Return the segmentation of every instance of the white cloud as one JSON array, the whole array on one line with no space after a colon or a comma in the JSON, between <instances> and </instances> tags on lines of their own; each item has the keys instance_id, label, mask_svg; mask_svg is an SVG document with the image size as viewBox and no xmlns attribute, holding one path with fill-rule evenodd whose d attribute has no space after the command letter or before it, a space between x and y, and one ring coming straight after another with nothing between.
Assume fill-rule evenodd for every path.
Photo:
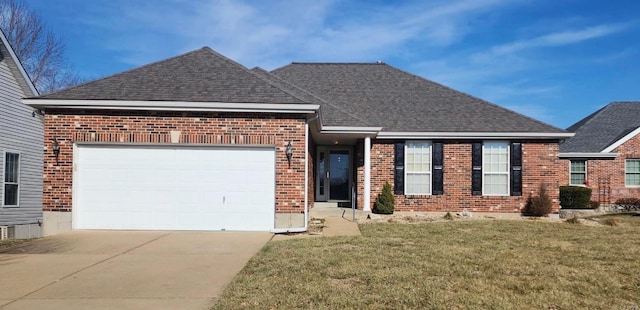
<instances>
[{"instance_id":1,"label":"white cloud","mask_svg":"<svg viewBox=\"0 0 640 310\"><path fill-rule=\"evenodd\" d=\"M115 0L111 3L100 5L103 14L93 14L86 24L103 29L106 39L99 41L122 56L122 60L136 66L206 45L249 67L259 65L268 69L294 61L373 61L398 55L408 42L418 42L425 46L446 46L458 41L470 31L466 22L474 16L507 4L507 0L445 1L430 2L414 1L373 6L367 1L297 1L293 0L273 1L188 0L154 1L148 0L134 1Z\"/></svg>"},{"instance_id":2,"label":"white cloud","mask_svg":"<svg viewBox=\"0 0 640 310\"><path fill-rule=\"evenodd\" d=\"M521 40L493 47L488 55L483 56L495 57L512 54L529 49L567 45L572 44L579 43L584 41L602 37L617 33L627 28L627 25L615 24L617 25L600 25L586 28L579 30L569 30L551 33L526 40Z\"/></svg>"}]
</instances>

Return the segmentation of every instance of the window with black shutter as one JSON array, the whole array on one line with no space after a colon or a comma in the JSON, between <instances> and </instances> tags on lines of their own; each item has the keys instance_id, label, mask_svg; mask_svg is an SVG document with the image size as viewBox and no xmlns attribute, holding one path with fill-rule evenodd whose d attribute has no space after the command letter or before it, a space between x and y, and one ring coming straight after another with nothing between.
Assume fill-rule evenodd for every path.
<instances>
[{"instance_id":1,"label":"window with black shutter","mask_svg":"<svg viewBox=\"0 0 640 310\"><path fill-rule=\"evenodd\" d=\"M444 173L443 168L444 162L443 141L437 141L432 144L432 183L432 195L444 195L443 184Z\"/></svg>"},{"instance_id":2,"label":"window with black shutter","mask_svg":"<svg viewBox=\"0 0 640 310\"><path fill-rule=\"evenodd\" d=\"M482 164L483 142L473 142L472 145L472 195L482 195Z\"/></svg>"},{"instance_id":3,"label":"window with black shutter","mask_svg":"<svg viewBox=\"0 0 640 310\"><path fill-rule=\"evenodd\" d=\"M394 163L395 168L394 181L394 193L397 195L404 195L404 179L405 175L404 170L404 150L405 142L395 142Z\"/></svg>"},{"instance_id":4,"label":"window with black shutter","mask_svg":"<svg viewBox=\"0 0 640 310\"><path fill-rule=\"evenodd\" d=\"M511 192L511 196L522 196L522 144L519 142L512 142L511 145Z\"/></svg>"}]
</instances>

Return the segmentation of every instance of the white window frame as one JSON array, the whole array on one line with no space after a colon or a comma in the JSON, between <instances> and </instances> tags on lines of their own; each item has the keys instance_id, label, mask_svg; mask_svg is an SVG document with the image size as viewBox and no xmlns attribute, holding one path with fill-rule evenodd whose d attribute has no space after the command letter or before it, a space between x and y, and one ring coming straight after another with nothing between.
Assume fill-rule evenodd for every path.
<instances>
[{"instance_id":1,"label":"white window frame","mask_svg":"<svg viewBox=\"0 0 640 310\"><path fill-rule=\"evenodd\" d=\"M625 187L633 187L635 188L640 187L640 185L632 184L631 185L627 183L627 174L629 174L631 173L627 171L627 168L629 161L636 161L640 162L640 159L635 158L625 159ZM632 172L632 174L638 174L638 172Z\"/></svg>"},{"instance_id":2,"label":"white window frame","mask_svg":"<svg viewBox=\"0 0 640 310\"><path fill-rule=\"evenodd\" d=\"M433 163L433 145L431 141L415 140L410 141L405 141L404 152L405 153L404 160L404 195L432 195L433 179L432 171ZM409 171L408 166L408 147L410 143L423 144L428 145L429 151L429 166L428 171L424 172L419 172ZM408 174L413 174L428 175L429 180L429 185L428 192L423 193L413 192L408 191Z\"/></svg>"},{"instance_id":3,"label":"white window frame","mask_svg":"<svg viewBox=\"0 0 640 310\"><path fill-rule=\"evenodd\" d=\"M576 184L572 183L572 175L575 173L575 174L582 173L584 174L584 180L587 181L588 179L588 171L587 164L588 166L587 160L570 160L569 171L569 185L572 186L586 186L586 184L584 182L579 184ZM580 161L584 162L584 170L583 172L574 172L572 169L572 163L575 161Z\"/></svg>"},{"instance_id":4,"label":"white window frame","mask_svg":"<svg viewBox=\"0 0 640 310\"><path fill-rule=\"evenodd\" d=\"M15 208L19 207L20 197L20 190L21 168L22 155L20 152L8 151L4 151L2 157L2 173L1 177L2 185L2 197L0 202L3 208ZM18 166L17 170L18 170L17 182L5 182L5 178L7 173L6 162L7 154L18 154ZM13 184L17 185L17 190L16 205L5 205L6 187L5 189L6 184Z\"/></svg>"},{"instance_id":5,"label":"white window frame","mask_svg":"<svg viewBox=\"0 0 640 310\"><path fill-rule=\"evenodd\" d=\"M483 196L497 196L501 197L510 196L511 191L510 184L511 175L510 174L510 169L511 165L510 160L510 145L509 141L484 141L482 148L482 186ZM503 144L506 146L507 154L507 161L506 163L507 167L506 171L502 172L488 172L485 164L487 159L485 155L485 148L487 144ZM502 194L491 194L487 193L486 188L487 185L486 180L486 175L506 175L506 193Z\"/></svg>"}]
</instances>

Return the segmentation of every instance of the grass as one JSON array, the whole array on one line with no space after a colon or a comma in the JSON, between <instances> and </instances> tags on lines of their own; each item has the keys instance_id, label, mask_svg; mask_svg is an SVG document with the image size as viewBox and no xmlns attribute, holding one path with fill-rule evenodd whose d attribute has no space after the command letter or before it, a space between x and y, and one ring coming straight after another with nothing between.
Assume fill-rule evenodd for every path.
<instances>
[{"instance_id":1,"label":"grass","mask_svg":"<svg viewBox=\"0 0 640 310\"><path fill-rule=\"evenodd\" d=\"M421 224L361 224L362 237L329 237L270 242L249 263L225 290L212 309L414 309L636 309L640 304L640 273L637 266L640 261L640 217L612 216L618 226L574 225L562 222L490 220L478 221L456 221Z\"/></svg>"},{"instance_id":2,"label":"grass","mask_svg":"<svg viewBox=\"0 0 640 310\"><path fill-rule=\"evenodd\" d=\"M15 246L28 240L29 239L9 239L7 240L0 240L0 249L3 249Z\"/></svg>"}]
</instances>

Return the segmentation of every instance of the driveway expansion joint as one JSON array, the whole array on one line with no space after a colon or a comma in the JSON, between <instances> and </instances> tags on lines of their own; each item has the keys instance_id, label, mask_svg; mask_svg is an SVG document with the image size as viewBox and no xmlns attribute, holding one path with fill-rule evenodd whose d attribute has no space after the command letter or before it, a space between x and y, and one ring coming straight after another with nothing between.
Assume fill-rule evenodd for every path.
<instances>
[{"instance_id":1,"label":"driveway expansion joint","mask_svg":"<svg viewBox=\"0 0 640 310\"><path fill-rule=\"evenodd\" d=\"M20 297L17 298L5 304L0 305L0 309L8 306L23 299L57 283L68 278L88 269L128 253L134 250L142 247L158 240L171 234L173 232L168 232L146 242L137 245L131 248L124 251L111 256L75 271L70 273L67 275L49 283Z\"/></svg>"}]
</instances>

